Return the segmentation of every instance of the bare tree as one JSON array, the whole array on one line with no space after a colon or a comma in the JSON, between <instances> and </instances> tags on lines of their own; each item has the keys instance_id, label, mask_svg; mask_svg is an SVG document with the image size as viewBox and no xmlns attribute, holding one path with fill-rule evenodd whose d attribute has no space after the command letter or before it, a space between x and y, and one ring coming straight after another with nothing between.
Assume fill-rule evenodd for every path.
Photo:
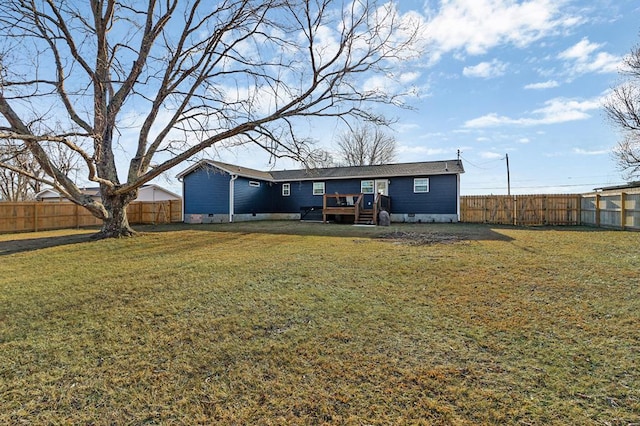
<instances>
[{"instance_id":1,"label":"bare tree","mask_svg":"<svg viewBox=\"0 0 640 426\"><path fill-rule=\"evenodd\" d=\"M324 149L318 148L320 149L311 150L308 157L299 162L301 162L303 166L309 169L314 169L335 167L338 165L335 160L332 153Z\"/></svg>"},{"instance_id":2,"label":"bare tree","mask_svg":"<svg viewBox=\"0 0 640 426\"><path fill-rule=\"evenodd\" d=\"M364 125L345 132L340 135L337 143L338 147L340 162L349 166L375 165L392 163L396 158L396 141L394 137L386 133L377 126L368 125Z\"/></svg>"},{"instance_id":3,"label":"bare tree","mask_svg":"<svg viewBox=\"0 0 640 426\"><path fill-rule=\"evenodd\" d=\"M43 188L41 180L45 177L44 172L29 149L18 141L9 139L0 142L0 164L4 165L0 170L0 199L7 201L23 201L35 199L36 194ZM77 170L79 158L69 151L60 149L59 145L52 145L46 144L45 149L51 162L67 175Z\"/></svg>"},{"instance_id":4,"label":"bare tree","mask_svg":"<svg viewBox=\"0 0 640 426\"><path fill-rule=\"evenodd\" d=\"M145 183L212 146L250 142L278 157L306 158L308 146L296 138L296 126L307 124L309 117L382 119L369 108L375 103L403 104L402 93L366 89L359 81L379 74L391 76L391 68L422 53L415 47L421 27L414 19L400 16L390 2L379 7L370 0L223 0L214 2L201 0L93 0L89 2L66 0L3 0L0 4L0 40L4 66L0 90L0 139L22 140L47 176L41 179L24 171L25 175L53 186L60 194L85 207L104 222L99 237L134 235L126 216L126 207L137 195L138 189ZM55 144L80 156L88 173L88 180L100 185L102 203L84 195L71 178L51 162L44 143ZM46 126L53 117L64 124L62 129Z\"/></svg>"},{"instance_id":5,"label":"bare tree","mask_svg":"<svg viewBox=\"0 0 640 426\"><path fill-rule=\"evenodd\" d=\"M0 169L0 199L7 201L22 201L32 199L38 189L36 185L37 181L14 171L16 169L25 170L29 170L35 175L40 174L33 168L39 168L28 150L21 149L15 141L11 140L7 140L0 144L0 162L10 165L13 168L4 168Z\"/></svg>"},{"instance_id":6,"label":"bare tree","mask_svg":"<svg viewBox=\"0 0 640 426\"><path fill-rule=\"evenodd\" d=\"M621 73L626 79L621 84L614 88L605 101L604 108L610 122L620 130L622 138L614 150L614 155L621 169L625 171L629 178L640 175L640 46L636 46L625 59L623 69Z\"/></svg>"}]
</instances>

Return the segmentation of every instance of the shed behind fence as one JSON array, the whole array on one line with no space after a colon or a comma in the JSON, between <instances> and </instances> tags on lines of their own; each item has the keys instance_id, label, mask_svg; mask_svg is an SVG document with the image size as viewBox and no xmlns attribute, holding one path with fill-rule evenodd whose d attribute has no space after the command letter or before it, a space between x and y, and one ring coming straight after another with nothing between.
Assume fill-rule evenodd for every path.
<instances>
[{"instance_id":1,"label":"shed behind fence","mask_svg":"<svg viewBox=\"0 0 640 426\"><path fill-rule=\"evenodd\" d=\"M581 218L582 224L603 227L612 227L624 229L633 229L640 230L640 191L633 191L631 192L603 193L582 194Z\"/></svg>"}]
</instances>

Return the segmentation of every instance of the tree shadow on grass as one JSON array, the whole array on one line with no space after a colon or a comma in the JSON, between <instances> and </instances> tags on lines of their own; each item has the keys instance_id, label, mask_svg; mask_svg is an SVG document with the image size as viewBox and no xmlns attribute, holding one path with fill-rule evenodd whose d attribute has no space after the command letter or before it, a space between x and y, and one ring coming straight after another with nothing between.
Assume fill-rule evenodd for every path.
<instances>
[{"instance_id":1,"label":"tree shadow on grass","mask_svg":"<svg viewBox=\"0 0 640 426\"><path fill-rule=\"evenodd\" d=\"M93 233L87 233L85 234L62 235L60 236L20 239L5 241L0 241L0 256L36 250L53 247L92 241Z\"/></svg>"},{"instance_id":2,"label":"tree shadow on grass","mask_svg":"<svg viewBox=\"0 0 640 426\"><path fill-rule=\"evenodd\" d=\"M554 231L567 232L601 232L613 230L608 229L580 226L558 226L520 227L505 225L471 224L465 223L424 223L420 224L394 223L387 227L375 226L355 226L346 224L288 221L256 221L250 222L211 224L188 224L180 223L156 225L138 225L133 228L141 233L193 231L204 232L218 232L247 234L252 233L359 238L382 239L408 239L420 241L511 241L515 240L499 230L522 230L546 232ZM0 241L0 256L53 247L93 241L95 233L84 233L47 237L29 238Z\"/></svg>"},{"instance_id":3,"label":"tree shadow on grass","mask_svg":"<svg viewBox=\"0 0 640 426\"><path fill-rule=\"evenodd\" d=\"M498 231L498 227L482 224L446 223L392 223L389 227L375 226L356 226L347 224L289 221L253 221L245 222L210 224L178 224L135 227L137 231L146 232L168 232L186 230L212 232L274 234L313 236L383 239L392 238L391 234L401 234L417 236L435 236L460 240L486 240L509 241L514 239Z\"/></svg>"}]
</instances>

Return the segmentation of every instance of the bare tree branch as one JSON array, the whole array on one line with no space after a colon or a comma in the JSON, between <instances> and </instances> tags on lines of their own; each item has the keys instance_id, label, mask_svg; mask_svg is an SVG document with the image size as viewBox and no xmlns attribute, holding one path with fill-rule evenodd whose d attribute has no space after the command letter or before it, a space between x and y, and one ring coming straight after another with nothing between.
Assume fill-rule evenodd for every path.
<instances>
[{"instance_id":1,"label":"bare tree branch","mask_svg":"<svg viewBox=\"0 0 640 426\"><path fill-rule=\"evenodd\" d=\"M626 78L624 82L615 87L604 102L604 109L608 119L621 133L622 138L612 153L617 161L619 166L625 173L627 178L631 179L640 175L640 46L637 46L626 56L621 74Z\"/></svg>"},{"instance_id":2,"label":"bare tree branch","mask_svg":"<svg viewBox=\"0 0 640 426\"><path fill-rule=\"evenodd\" d=\"M420 56L420 23L398 13L392 2L379 5L373 0L224 0L213 2L202 0L98 0L90 2L90 10L81 10L81 3L65 0L5 0L0 3L0 35L11 47L11 60L0 59L0 139L20 139L49 178L39 179L53 185L75 202L86 206L97 216L105 219L103 235L128 235L132 232L126 220L126 205L135 198L139 187L192 157L226 144L251 143L275 157L289 157L304 161L317 157L312 142L296 135L310 118L324 118L384 123L388 120L375 108L377 103L404 107L407 91L397 82L387 87L364 84L375 76L392 81L395 70ZM81 158L87 171L87 179L100 184L103 200L89 205L74 181L51 161L43 143L56 144ZM29 123L41 123L37 131Z\"/></svg>"}]
</instances>

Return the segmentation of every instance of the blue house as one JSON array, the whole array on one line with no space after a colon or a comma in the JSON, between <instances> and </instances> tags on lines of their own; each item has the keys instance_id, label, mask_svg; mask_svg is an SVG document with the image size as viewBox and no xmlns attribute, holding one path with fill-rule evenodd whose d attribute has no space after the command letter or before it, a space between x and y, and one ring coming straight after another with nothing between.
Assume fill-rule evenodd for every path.
<instances>
[{"instance_id":1,"label":"blue house","mask_svg":"<svg viewBox=\"0 0 640 426\"><path fill-rule=\"evenodd\" d=\"M453 160L350 167L341 167L293 170L261 171L217 161L202 160L177 175L183 186L184 217L185 223L212 223L271 219L313 220L376 224L381 211L388 211L392 222L458 222L460 209L460 176L464 171L461 160Z\"/></svg>"}]
</instances>

